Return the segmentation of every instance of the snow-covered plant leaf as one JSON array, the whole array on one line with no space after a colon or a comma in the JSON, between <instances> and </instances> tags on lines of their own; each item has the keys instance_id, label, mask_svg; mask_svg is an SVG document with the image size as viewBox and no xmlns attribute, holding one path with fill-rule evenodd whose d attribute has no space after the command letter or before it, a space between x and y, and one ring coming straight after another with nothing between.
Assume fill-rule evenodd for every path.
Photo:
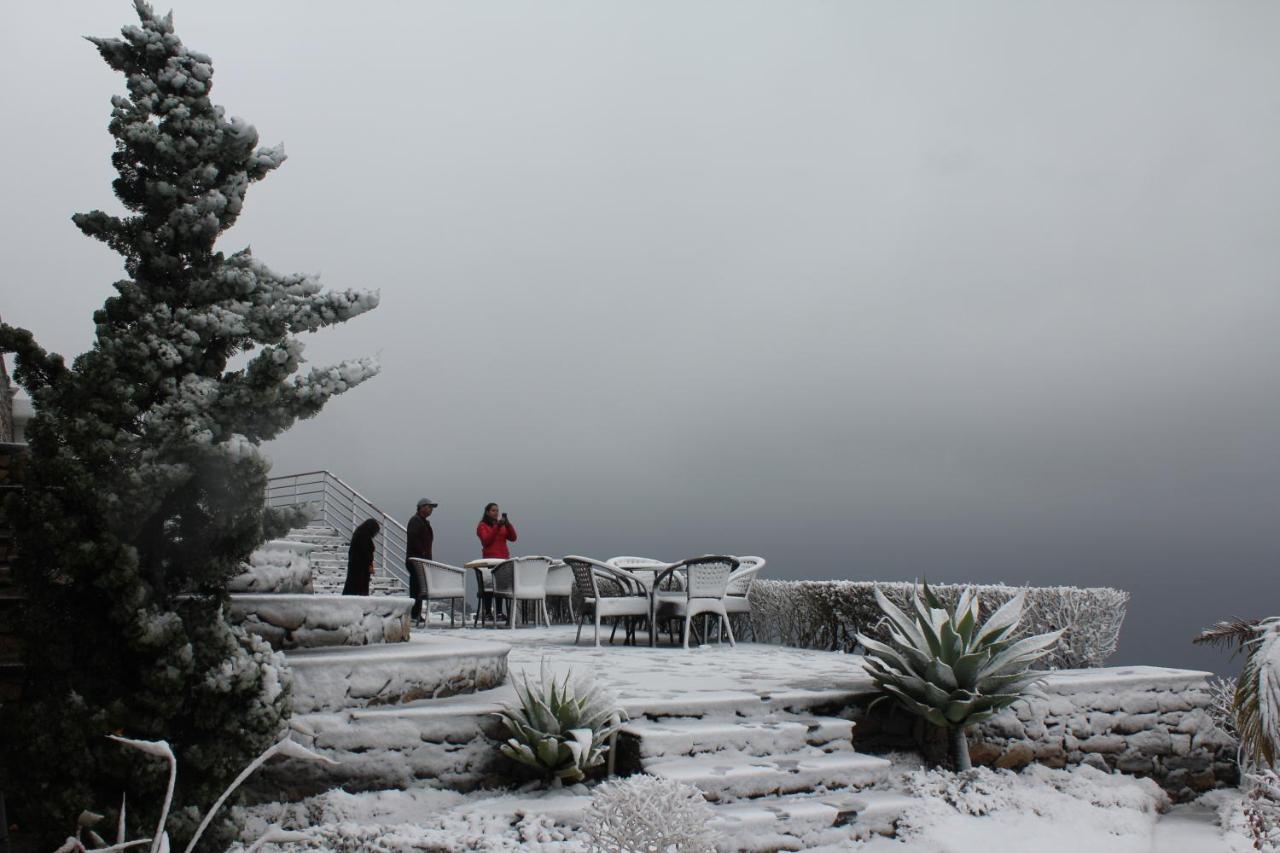
<instances>
[{"instance_id":1,"label":"snow-covered plant leaf","mask_svg":"<svg viewBox=\"0 0 1280 853\"><path fill-rule=\"evenodd\" d=\"M503 755L538 771L545 779L575 782L585 778L587 771L603 762L609 740L618 729L624 716L613 698L595 684L585 681L574 682L569 672L559 681L543 663L538 683L526 677L515 687L519 705L507 707L498 712L510 736L499 748Z\"/></svg>"}]
</instances>

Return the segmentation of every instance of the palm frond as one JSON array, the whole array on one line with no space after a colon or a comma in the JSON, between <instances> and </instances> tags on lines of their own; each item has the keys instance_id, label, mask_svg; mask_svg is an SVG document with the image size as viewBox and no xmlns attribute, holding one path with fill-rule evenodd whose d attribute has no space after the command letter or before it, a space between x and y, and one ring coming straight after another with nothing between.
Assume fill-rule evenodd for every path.
<instances>
[{"instance_id":1,"label":"palm frond","mask_svg":"<svg viewBox=\"0 0 1280 853\"><path fill-rule=\"evenodd\" d=\"M1250 640L1255 637L1261 620L1236 618L1219 622L1214 625L1204 629L1193 639L1193 643L1198 644L1232 648L1237 652Z\"/></svg>"}]
</instances>

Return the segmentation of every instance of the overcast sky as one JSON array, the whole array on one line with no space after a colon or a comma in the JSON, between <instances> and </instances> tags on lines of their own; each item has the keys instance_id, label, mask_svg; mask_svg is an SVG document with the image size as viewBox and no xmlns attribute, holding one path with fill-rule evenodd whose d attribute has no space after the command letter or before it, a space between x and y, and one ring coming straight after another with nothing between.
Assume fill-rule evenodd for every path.
<instances>
[{"instance_id":1,"label":"overcast sky","mask_svg":"<svg viewBox=\"0 0 1280 853\"><path fill-rule=\"evenodd\" d=\"M1267 2L740 2L351 3L262 0L189 0L174 9L179 36L215 59L214 99L287 147L289 162L250 192L245 214L220 246L246 246L280 272L319 272L328 286L380 289L381 308L307 342L313 363L377 353L384 371L269 447L278 474L327 467L404 519L420 495L436 498L437 557L459 562L479 555L473 530L486 500L501 501L519 528L521 552L678 557L707 552L756 553L769 559L767 576L1116 585L1134 593L1118 661L1227 669L1225 656L1188 645L1196 629L1220 618L1280 613L1280 5ZM134 17L127 1L48 0L7 4L0 39L3 193L0 217L1 314L68 355L90 345L91 315L123 273L117 256L75 231L69 215L97 207L112 210L108 100L125 86L79 35L113 35Z\"/></svg>"}]
</instances>

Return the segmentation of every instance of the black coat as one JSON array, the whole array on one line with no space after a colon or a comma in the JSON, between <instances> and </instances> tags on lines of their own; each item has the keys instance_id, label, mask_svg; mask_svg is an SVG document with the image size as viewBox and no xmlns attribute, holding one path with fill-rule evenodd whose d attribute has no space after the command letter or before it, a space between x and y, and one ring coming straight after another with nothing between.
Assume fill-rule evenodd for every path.
<instances>
[{"instance_id":1,"label":"black coat","mask_svg":"<svg viewBox=\"0 0 1280 853\"><path fill-rule=\"evenodd\" d=\"M358 531L349 546L347 575L342 595L368 596L370 592L370 570L374 560L375 547L372 536Z\"/></svg>"},{"instance_id":2,"label":"black coat","mask_svg":"<svg viewBox=\"0 0 1280 853\"><path fill-rule=\"evenodd\" d=\"M407 523L406 562L406 568L410 567L408 560L412 558L419 558L429 560L433 559L432 555L433 539L433 530L429 521L416 513Z\"/></svg>"}]
</instances>

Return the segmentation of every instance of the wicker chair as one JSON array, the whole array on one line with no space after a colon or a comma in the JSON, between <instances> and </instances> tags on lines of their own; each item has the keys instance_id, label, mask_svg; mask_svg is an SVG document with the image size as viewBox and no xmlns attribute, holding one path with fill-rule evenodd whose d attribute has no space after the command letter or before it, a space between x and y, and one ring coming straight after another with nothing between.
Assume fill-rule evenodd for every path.
<instances>
[{"instance_id":1,"label":"wicker chair","mask_svg":"<svg viewBox=\"0 0 1280 853\"><path fill-rule=\"evenodd\" d=\"M571 568L562 561L558 560L552 562L547 574L546 587L546 595L548 599L555 598L563 598L567 604L571 623L576 620L573 604L574 578ZM544 607L544 614L549 616Z\"/></svg>"},{"instance_id":2,"label":"wicker chair","mask_svg":"<svg viewBox=\"0 0 1280 853\"><path fill-rule=\"evenodd\" d=\"M627 572L609 564L579 556L565 556L564 561L573 573L575 585L584 605L577 616L578 628L574 645L580 641L584 618L591 617L594 622L594 646L599 647L599 632L601 619L612 617L649 617L651 610L650 598L647 590L641 581ZM634 640L634 628L624 633L624 639Z\"/></svg>"},{"instance_id":3,"label":"wicker chair","mask_svg":"<svg viewBox=\"0 0 1280 853\"><path fill-rule=\"evenodd\" d=\"M549 627L549 621L545 619L545 606L547 574L552 562L550 558L539 556L526 556L505 561L494 568L492 573L493 585L492 593L495 598L509 600L509 628L514 629L517 618L517 602L522 601L537 601L534 618L536 624L540 615Z\"/></svg>"},{"instance_id":4,"label":"wicker chair","mask_svg":"<svg viewBox=\"0 0 1280 853\"><path fill-rule=\"evenodd\" d=\"M728 618L725 602L726 590L731 574L739 564L738 559L730 556L708 555L678 562L659 575L656 580L659 589L667 575L680 571L686 578L685 589L679 592L657 592L653 598L655 626L664 621L683 618L683 648L688 649L692 618L699 614L717 614L728 635L731 645L736 644Z\"/></svg>"},{"instance_id":5,"label":"wicker chair","mask_svg":"<svg viewBox=\"0 0 1280 853\"><path fill-rule=\"evenodd\" d=\"M750 626L754 640L754 629L750 619L751 608L749 598L750 585L765 566L767 561L761 557L751 556L738 557L739 566L730 576L726 587L725 608L730 617L741 615L745 617L738 624Z\"/></svg>"},{"instance_id":6,"label":"wicker chair","mask_svg":"<svg viewBox=\"0 0 1280 853\"><path fill-rule=\"evenodd\" d=\"M462 601L462 621L464 628L467 614L466 608L465 569L450 565L420 558L409 558L410 567L416 576L418 588L422 591L420 598L427 601L448 599L450 603L450 624L452 628L455 623L455 600Z\"/></svg>"}]
</instances>

